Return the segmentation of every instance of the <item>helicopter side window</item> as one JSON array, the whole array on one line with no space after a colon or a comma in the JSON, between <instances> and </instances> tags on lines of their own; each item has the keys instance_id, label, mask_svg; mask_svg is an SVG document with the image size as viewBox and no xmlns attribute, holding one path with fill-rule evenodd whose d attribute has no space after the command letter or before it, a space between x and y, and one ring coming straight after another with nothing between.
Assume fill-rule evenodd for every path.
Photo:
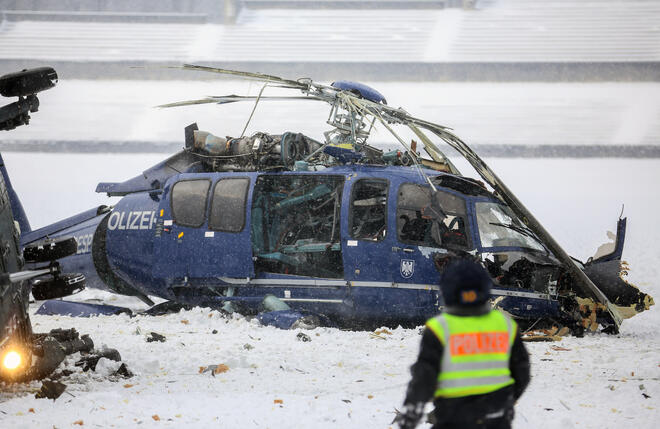
<instances>
[{"instance_id":1,"label":"helicopter side window","mask_svg":"<svg viewBox=\"0 0 660 429\"><path fill-rule=\"evenodd\" d=\"M353 187L349 221L349 230L352 238L363 240L380 241L384 239L386 234L387 216L387 202L388 182L384 180L362 179L357 182Z\"/></svg>"},{"instance_id":2,"label":"helicopter side window","mask_svg":"<svg viewBox=\"0 0 660 429\"><path fill-rule=\"evenodd\" d=\"M228 232L238 232L242 231L245 225L245 212L247 196L247 192L249 185L249 178L230 178L219 180L214 187L209 218L209 229Z\"/></svg>"},{"instance_id":3,"label":"helicopter side window","mask_svg":"<svg viewBox=\"0 0 660 429\"><path fill-rule=\"evenodd\" d=\"M290 175L261 175L256 181L252 201L251 220L252 230L252 243L256 271L318 277L339 278L343 277L343 269L340 238L340 229L341 197L344 180L344 176Z\"/></svg>"},{"instance_id":4,"label":"helicopter side window","mask_svg":"<svg viewBox=\"0 0 660 429\"><path fill-rule=\"evenodd\" d=\"M430 187L414 184L403 184L399 189L397 207L397 227L398 237L401 242L431 247L441 247L468 248L466 229L466 215L465 202L457 196L441 191L436 191L435 195L438 205L443 213L434 214L431 200L432 196ZM434 217L443 216L439 222L434 222Z\"/></svg>"},{"instance_id":5,"label":"helicopter side window","mask_svg":"<svg viewBox=\"0 0 660 429\"><path fill-rule=\"evenodd\" d=\"M172 187L172 210L174 222L180 225L194 227L199 227L203 225L206 213L206 205L207 197L211 181L203 178L202 180L186 180L178 182Z\"/></svg>"}]
</instances>

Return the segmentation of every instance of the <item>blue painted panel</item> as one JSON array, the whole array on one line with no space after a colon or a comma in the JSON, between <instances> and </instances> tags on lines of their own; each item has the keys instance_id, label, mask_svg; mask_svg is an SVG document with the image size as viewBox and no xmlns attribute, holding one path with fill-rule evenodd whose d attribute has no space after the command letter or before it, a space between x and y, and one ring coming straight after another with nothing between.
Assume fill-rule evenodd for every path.
<instances>
[{"instance_id":1,"label":"blue painted panel","mask_svg":"<svg viewBox=\"0 0 660 429\"><path fill-rule=\"evenodd\" d=\"M158 203L147 193L138 193L128 195L120 200L109 215L107 224L106 241L107 258L110 266L118 276L131 285L147 294L154 294L154 285L152 281L153 251L153 238L156 225Z\"/></svg>"},{"instance_id":2,"label":"blue painted panel","mask_svg":"<svg viewBox=\"0 0 660 429\"><path fill-rule=\"evenodd\" d=\"M43 315L61 315L75 317L87 317L103 315L132 314L131 310L127 308L109 305L74 302L62 300L47 300L37 309L36 314Z\"/></svg>"},{"instance_id":3,"label":"blue painted panel","mask_svg":"<svg viewBox=\"0 0 660 429\"><path fill-rule=\"evenodd\" d=\"M88 220L95 218L106 211L106 206L99 206L99 207L91 209L39 229L21 235L21 245L24 246L32 242L43 238L47 236L61 236L61 231L68 229Z\"/></svg>"},{"instance_id":4,"label":"blue painted panel","mask_svg":"<svg viewBox=\"0 0 660 429\"><path fill-rule=\"evenodd\" d=\"M530 319L556 317L560 317L560 307L558 301L554 300L523 297L505 297L497 303L501 308L516 318Z\"/></svg>"}]
</instances>

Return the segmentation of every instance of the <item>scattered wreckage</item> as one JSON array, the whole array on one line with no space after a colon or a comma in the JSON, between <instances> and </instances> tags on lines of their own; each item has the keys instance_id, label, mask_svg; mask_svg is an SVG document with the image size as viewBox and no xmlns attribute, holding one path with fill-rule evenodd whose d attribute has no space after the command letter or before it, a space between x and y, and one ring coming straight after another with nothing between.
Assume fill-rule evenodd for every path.
<instances>
[{"instance_id":1,"label":"scattered wreckage","mask_svg":"<svg viewBox=\"0 0 660 429\"><path fill-rule=\"evenodd\" d=\"M62 271L72 277L83 274L87 285L138 297L152 307L151 295L163 298L176 305L201 305L260 316L283 326L330 323L352 328L386 325L419 325L443 308L443 300L437 283L439 274L450 258L474 258L484 265L494 280L492 303L525 324L567 326L576 333L601 327L616 333L623 319L650 308L654 300L624 280L626 270L621 259L625 236L626 219L619 219L614 249L585 263L572 259L478 155L446 127L415 117L402 109L389 107L384 96L366 85L341 80L327 86L307 79L292 80L261 74L187 65L181 68L255 80L265 84L257 96L214 96L159 106L165 108L209 103L222 105L248 101L254 102L253 114L259 103L276 100L328 103L328 131L319 139L298 131L244 135L252 115L238 137L221 137L198 129L196 123L185 128L185 148L125 183L100 183L96 191L122 197L114 207L100 206L40 229L25 230L20 242L26 247L73 235L78 241L77 254L60 259ZM481 181L464 176L438 146L440 142L461 154L481 177ZM402 149L385 151L367 142L377 128ZM263 95L267 87L300 92L298 96ZM56 313L78 311L79 304L62 301ZM17 216L22 228L28 228L24 212ZM46 280L38 289L49 290ZM428 156L420 155L418 144Z\"/></svg>"}]
</instances>

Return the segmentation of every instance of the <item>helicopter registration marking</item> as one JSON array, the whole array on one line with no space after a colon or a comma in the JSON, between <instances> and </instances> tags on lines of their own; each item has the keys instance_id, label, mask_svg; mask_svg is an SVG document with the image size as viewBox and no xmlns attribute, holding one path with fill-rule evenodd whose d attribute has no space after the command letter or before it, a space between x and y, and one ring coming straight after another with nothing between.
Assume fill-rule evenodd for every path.
<instances>
[{"instance_id":1,"label":"helicopter registration marking","mask_svg":"<svg viewBox=\"0 0 660 429\"><path fill-rule=\"evenodd\" d=\"M108 220L108 230L148 230L152 228L157 219L155 211L134 211L124 212L114 211Z\"/></svg>"},{"instance_id":2,"label":"helicopter registration marking","mask_svg":"<svg viewBox=\"0 0 660 429\"><path fill-rule=\"evenodd\" d=\"M77 243L77 249L76 254L81 254L88 253L91 251L93 239L93 234L83 234L85 235L75 236L74 237Z\"/></svg>"}]
</instances>

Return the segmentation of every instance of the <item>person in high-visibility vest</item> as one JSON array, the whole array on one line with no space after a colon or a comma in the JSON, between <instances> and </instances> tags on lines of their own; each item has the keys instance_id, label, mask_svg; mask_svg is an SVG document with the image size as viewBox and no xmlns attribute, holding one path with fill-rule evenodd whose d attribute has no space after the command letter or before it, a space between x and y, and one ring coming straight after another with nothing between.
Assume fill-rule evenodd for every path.
<instances>
[{"instance_id":1,"label":"person in high-visibility vest","mask_svg":"<svg viewBox=\"0 0 660 429\"><path fill-rule=\"evenodd\" d=\"M411 367L412 379L409 383L402 412L395 419L401 429L411 429L416 427L423 414L425 404L433 398L435 407L433 428L490 429L507 429L511 427L514 403L522 394L530 380L529 357L521 339L516 322L500 311L492 309L489 300L492 282L488 274L480 264L465 259L449 263L440 276L440 286L446 307L441 314L427 321L416 363Z\"/></svg>"}]
</instances>

